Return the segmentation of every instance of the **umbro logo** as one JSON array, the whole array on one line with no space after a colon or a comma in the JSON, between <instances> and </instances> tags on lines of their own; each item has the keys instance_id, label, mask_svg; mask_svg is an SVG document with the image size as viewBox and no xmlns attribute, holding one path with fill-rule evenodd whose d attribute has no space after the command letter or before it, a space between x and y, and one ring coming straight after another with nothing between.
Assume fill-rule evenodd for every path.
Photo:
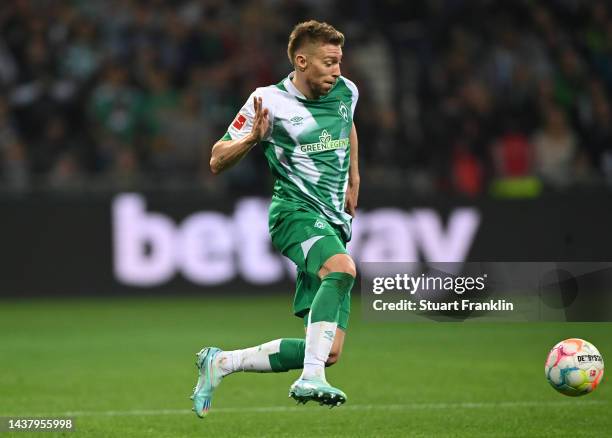
<instances>
[{"instance_id":1,"label":"umbro logo","mask_svg":"<svg viewBox=\"0 0 612 438\"><path fill-rule=\"evenodd\" d=\"M325 228L325 224L319 220L315 220L317 221L315 222L314 227L321 229L323 229Z\"/></svg>"},{"instance_id":2,"label":"umbro logo","mask_svg":"<svg viewBox=\"0 0 612 438\"><path fill-rule=\"evenodd\" d=\"M326 330L325 332L324 330L324 337L328 339L328 340L333 342L334 338L334 332L330 330Z\"/></svg>"},{"instance_id":3,"label":"umbro logo","mask_svg":"<svg viewBox=\"0 0 612 438\"><path fill-rule=\"evenodd\" d=\"M298 126L302 125L303 121L303 117L298 116L294 116L294 117L288 120L291 122L292 126Z\"/></svg>"}]
</instances>

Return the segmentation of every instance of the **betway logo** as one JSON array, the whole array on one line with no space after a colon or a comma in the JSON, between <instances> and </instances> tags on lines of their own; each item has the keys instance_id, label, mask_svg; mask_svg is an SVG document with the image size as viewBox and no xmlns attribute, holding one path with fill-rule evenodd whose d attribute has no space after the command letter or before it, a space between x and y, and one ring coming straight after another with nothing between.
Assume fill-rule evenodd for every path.
<instances>
[{"instance_id":1,"label":"betway logo","mask_svg":"<svg viewBox=\"0 0 612 438\"><path fill-rule=\"evenodd\" d=\"M178 273L191 282L201 285L216 285L231 281L239 276L251 284L271 284L295 275L295 268L291 262L278 254L271 246L267 225L269 200L258 198L245 198L237 202L234 212L231 216L212 211L195 212L178 223L163 213L147 211L145 198L137 194L122 194L114 198L112 207L114 270L117 280L126 285L145 287L161 285L169 281ZM480 222L480 215L475 208L458 208L451 212L445 229L439 213L430 209L416 209L408 213L400 209L388 208L359 213L353 224L353 239L349 244L349 251L356 261L379 262L411 262L418 261L455 262L464 261L471 246Z\"/></svg>"}]
</instances>

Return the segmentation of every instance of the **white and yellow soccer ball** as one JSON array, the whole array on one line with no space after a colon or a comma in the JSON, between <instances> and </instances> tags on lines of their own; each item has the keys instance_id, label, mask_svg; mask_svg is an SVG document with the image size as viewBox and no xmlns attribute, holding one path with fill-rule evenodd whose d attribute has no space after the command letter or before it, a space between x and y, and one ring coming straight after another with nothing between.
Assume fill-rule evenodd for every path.
<instances>
[{"instance_id":1,"label":"white and yellow soccer ball","mask_svg":"<svg viewBox=\"0 0 612 438\"><path fill-rule=\"evenodd\" d=\"M556 344L548 354L545 365L545 376L552 387L561 393L570 396L581 396L594 391L601 381L604 373L604 364L602 356L594 345L584 340L576 338L570 338Z\"/></svg>"}]
</instances>

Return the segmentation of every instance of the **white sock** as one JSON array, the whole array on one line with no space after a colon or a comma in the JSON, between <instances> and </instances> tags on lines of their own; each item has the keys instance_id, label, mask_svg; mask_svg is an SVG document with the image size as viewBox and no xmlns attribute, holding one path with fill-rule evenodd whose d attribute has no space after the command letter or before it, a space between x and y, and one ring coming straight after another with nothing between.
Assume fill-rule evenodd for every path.
<instances>
[{"instance_id":1,"label":"white sock","mask_svg":"<svg viewBox=\"0 0 612 438\"><path fill-rule=\"evenodd\" d=\"M271 372L272 370L269 359L269 355L277 353L280 351L281 338L258 346L239 350L227 351L220 352L215 359L217 364L220 368L223 376L239 371L256 372Z\"/></svg>"},{"instance_id":2,"label":"white sock","mask_svg":"<svg viewBox=\"0 0 612 438\"><path fill-rule=\"evenodd\" d=\"M329 356L335 336L337 326L337 322L329 322L323 321L312 323L310 320L311 314L309 314L308 325L306 333L305 350L304 366L301 378L308 379L312 379L316 378L325 380L325 364Z\"/></svg>"}]
</instances>

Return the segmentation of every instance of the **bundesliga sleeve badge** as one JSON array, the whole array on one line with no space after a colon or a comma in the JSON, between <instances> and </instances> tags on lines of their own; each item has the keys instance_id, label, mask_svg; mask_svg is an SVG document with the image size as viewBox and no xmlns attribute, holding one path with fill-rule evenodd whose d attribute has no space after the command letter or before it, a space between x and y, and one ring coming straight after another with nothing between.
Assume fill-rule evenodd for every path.
<instances>
[{"instance_id":1,"label":"bundesliga sleeve badge","mask_svg":"<svg viewBox=\"0 0 612 438\"><path fill-rule=\"evenodd\" d=\"M243 114L238 114L233 123L232 124L233 127L238 130L241 130L245 124L247 119L246 118Z\"/></svg>"}]
</instances>

